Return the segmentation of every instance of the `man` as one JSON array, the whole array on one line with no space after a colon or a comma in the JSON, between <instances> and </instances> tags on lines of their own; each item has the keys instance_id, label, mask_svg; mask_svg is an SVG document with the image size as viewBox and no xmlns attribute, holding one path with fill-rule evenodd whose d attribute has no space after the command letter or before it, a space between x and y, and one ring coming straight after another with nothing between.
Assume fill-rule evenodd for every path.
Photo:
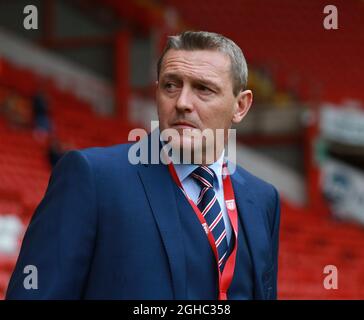
<instances>
[{"instance_id":1,"label":"man","mask_svg":"<svg viewBox=\"0 0 364 320\"><path fill-rule=\"evenodd\" d=\"M192 146L192 164L143 164L131 165L128 155L132 145L122 145L106 148L97 148L68 152L54 169L45 197L37 209L26 233L18 261L7 291L7 299L275 299L277 292L277 265L279 222L279 201L276 189L239 167L230 176L226 174L224 162L224 144L205 141L198 146L198 140L204 130L224 129L225 143L227 138L227 129L244 118L252 102L252 91L246 90L247 69L244 57L239 47L232 41L218 34L203 32L186 32L170 38L158 64L158 78L156 91L161 137L159 148L171 144L173 150L184 150ZM26 275L22 272L28 264L37 268L37 289L24 288ZM176 139L165 141L162 137L164 130L170 130ZM215 157L209 162L206 154L212 147L216 148ZM199 162L195 160L197 151L203 152ZM151 145L151 134L144 141Z\"/></svg>"}]
</instances>

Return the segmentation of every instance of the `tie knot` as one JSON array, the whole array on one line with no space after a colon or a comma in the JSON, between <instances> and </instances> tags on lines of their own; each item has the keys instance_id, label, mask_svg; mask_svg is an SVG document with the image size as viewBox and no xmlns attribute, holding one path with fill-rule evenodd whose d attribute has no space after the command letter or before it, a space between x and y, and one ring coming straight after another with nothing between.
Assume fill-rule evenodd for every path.
<instances>
[{"instance_id":1,"label":"tie knot","mask_svg":"<svg viewBox=\"0 0 364 320\"><path fill-rule=\"evenodd\" d=\"M214 174L213 170L212 170L206 166L200 166L194 170L191 174L192 177L203 187L213 188L214 180Z\"/></svg>"}]
</instances>

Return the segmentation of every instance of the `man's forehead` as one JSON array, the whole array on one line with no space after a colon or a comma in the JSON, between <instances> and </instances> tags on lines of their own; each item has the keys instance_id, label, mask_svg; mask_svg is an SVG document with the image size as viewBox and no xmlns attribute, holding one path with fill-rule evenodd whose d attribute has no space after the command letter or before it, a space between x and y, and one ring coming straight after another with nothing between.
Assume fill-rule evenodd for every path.
<instances>
[{"instance_id":1,"label":"man's forehead","mask_svg":"<svg viewBox=\"0 0 364 320\"><path fill-rule=\"evenodd\" d=\"M162 78L165 80L180 80L186 76L192 81L209 83L212 84L217 84L221 82L222 82L221 77L216 76L213 74L206 74L189 72L185 72L182 70L179 71L177 70L175 71L168 72L163 73Z\"/></svg>"},{"instance_id":2,"label":"man's forehead","mask_svg":"<svg viewBox=\"0 0 364 320\"><path fill-rule=\"evenodd\" d=\"M182 70L188 71L190 69L196 71L196 72L201 71L214 73L221 76L221 73L230 73L230 61L229 57L225 54L216 50L183 50L169 49L164 57L161 68L161 72L168 72Z\"/></svg>"}]
</instances>

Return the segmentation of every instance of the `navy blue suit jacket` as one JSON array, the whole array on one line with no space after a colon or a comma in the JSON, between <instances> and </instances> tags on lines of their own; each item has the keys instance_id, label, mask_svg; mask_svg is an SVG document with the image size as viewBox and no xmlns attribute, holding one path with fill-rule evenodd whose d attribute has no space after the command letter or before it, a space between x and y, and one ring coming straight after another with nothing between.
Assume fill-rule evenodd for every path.
<instances>
[{"instance_id":1,"label":"navy blue suit jacket","mask_svg":"<svg viewBox=\"0 0 364 320\"><path fill-rule=\"evenodd\" d=\"M45 196L34 213L24 238L18 260L7 290L6 299L188 299L187 292L185 249L181 234L181 222L178 218L174 183L166 166L162 164L131 165L128 160L129 143L105 148L93 148L67 153L59 162L53 171ZM251 259L253 275L241 275L243 282L247 276L254 286L253 299L275 299L277 294L277 266L280 210L278 195L274 187L238 167L232 178L240 220L243 226ZM28 265L36 266L38 273L37 289L25 289L23 283L26 276L23 269Z\"/></svg>"}]
</instances>

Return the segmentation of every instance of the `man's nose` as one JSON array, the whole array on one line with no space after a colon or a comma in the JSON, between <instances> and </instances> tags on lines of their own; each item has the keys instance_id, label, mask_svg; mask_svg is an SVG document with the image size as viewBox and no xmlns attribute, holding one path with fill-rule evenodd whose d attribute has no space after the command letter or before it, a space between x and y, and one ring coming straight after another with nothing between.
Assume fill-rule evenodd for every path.
<instances>
[{"instance_id":1,"label":"man's nose","mask_svg":"<svg viewBox=\"0 0 364 320\"><path fill-rule=\"evenodd\" d=\"M183 86L182 90L181 90L177 100L176 103L176 109L178 109L180 111L187 112L192 111L193 107L193 93L191 89L187 86Z\"/></svg>"}]
</instances>

